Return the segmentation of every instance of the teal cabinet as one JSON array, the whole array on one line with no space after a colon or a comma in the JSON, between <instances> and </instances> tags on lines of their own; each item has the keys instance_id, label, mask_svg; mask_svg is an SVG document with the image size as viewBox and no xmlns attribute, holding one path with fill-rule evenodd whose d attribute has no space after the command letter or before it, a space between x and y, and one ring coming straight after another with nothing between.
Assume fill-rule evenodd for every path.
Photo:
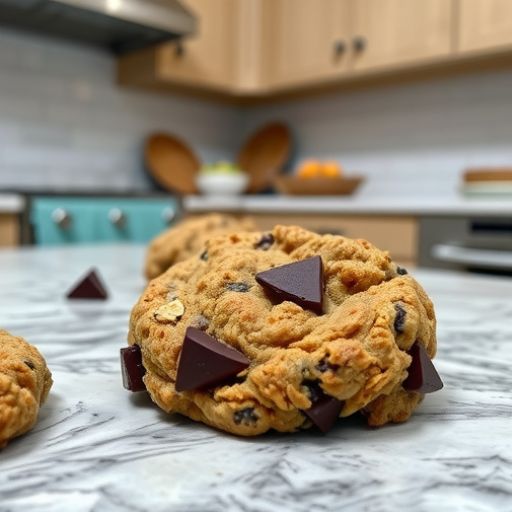
<instances>
[{"instance_id":1,"label":"teal cabinet","mask_svg":"<svg viewBox=\"0 0 512 512\"><path fill-rule=\"evenodd\" d=\"M139 243L146 243L172 224L178 215L178 204L175 198L112 198L56 197L47 196L32 198L30 220L32 225L34 242L41 245L130 242Z\"/></svg>"}]
</instances>

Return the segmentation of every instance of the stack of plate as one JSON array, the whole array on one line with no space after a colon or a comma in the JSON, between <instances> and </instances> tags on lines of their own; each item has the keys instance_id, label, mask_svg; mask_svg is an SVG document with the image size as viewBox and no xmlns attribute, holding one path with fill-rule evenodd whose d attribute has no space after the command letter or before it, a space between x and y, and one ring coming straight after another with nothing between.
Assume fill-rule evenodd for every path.
<instances>
[{"instance_id":1,"label":"stack of plate","mask_svg":"<svg viewBox=\"0 0 512 512\"><path fill-rule=\"evenodd\" d=\"M471 196L489 196L512 197L512 168L473 168L465 171L463 178L462 192L466 195Z\"/></svg>"}]
</instances>

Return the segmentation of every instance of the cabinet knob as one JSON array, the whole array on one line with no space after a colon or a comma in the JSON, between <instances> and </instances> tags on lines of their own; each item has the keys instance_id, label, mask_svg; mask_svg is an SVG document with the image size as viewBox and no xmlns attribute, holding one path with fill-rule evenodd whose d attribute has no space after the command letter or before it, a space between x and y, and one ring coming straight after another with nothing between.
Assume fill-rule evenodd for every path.
<instances>
[{"instance_id":1,"label":"cabinet knob","mask_svg":"<svg viewBox=\"0 0 512 512\"><path fill-rule=\"evenodd\" d=\"M72 222L72 218L69 212L62 208L57 208L52 212L51 217L54 223L60 228L64 230L69 228Z\"/></svg>"},{"instance_id":2,"label":"cabinet knob","mask_svg":"<svg viewBox=\"0 0 512 512\"><path fill-rule=\"evenodd\" d=\"M126 223L126 216L124 212L119 208L112 208L108 213L108 218L111 223L118 228L123 228Z\"/></svg>"},{"instance_id":3,"label":"cabinet knob","mask_svg":"<svg viewBox=\"0 0 512 512\"><path fill-rule=\"evenodd\" d=\"M367 41L365 37L361 36L357 36L353 38L352 43L353 50L357 53L361 53L365 50L367 45Z\"/></svg>"},{"instance_id":4,"label":"cabinet knob","mask_svg":"<svg viewBox=\"0 0 512 512\"><path fill-rule=\"evenodd\" d=\"M165 207L161 215L163 220L166 224L169 224L175 219L176 215L174 208L170 207Z\"/></svg>"},{"instance_id":5,"label":"cabinet knob","mask_svg":"<svg viewBox=\"0 0 512 512\"><path fill-rule=\"evenodd\" d=\"M346 52L347 46L345 41L343 40L336 40L334 44L334 53L336 57L340 57Z\"/></svg>"},{"instance_id":6,"label":"cabinet knob","mask_svg":"<svg viewBox=\"0 0 512 512\"><path fill-rule=\"evenodd\" d=\"M175 53L176 57L180 58L184 56L185 52L185 47L182 41L177 41L175 45Z\"/></svg>"}]
</instances>

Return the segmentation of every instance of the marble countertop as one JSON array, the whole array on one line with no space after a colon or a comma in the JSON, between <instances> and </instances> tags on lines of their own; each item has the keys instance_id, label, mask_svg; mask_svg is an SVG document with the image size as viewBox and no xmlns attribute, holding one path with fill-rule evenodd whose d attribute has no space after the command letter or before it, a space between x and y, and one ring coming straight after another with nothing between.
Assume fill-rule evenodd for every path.
<instances>
[{"instance_id":1,"label":"marble countertop","mask_svg":"<svg viewBox=\"0 0 512 512\"><path fill-rule=\"evenodd\" d=\"M0 214L5 213L21 213L25 206L25 200L23 196L19 194L9 193L0 193Z\"/></svg>"},{"instance_id":2,"label":"marble countertop","mask_svg":"<svg viewBox=\"0 0 512 512\"><path fill-rule=\"evenodd\" d=\"M294 434L271 434L253 439L239 439L182 418L161 413L144 394L131 394L122 389L118 349L126 344L128 315L144 284L141 274L143 254L141 247L121 247L8 250L0 251L0 325L37 345L46 357L54 376L54 386L35 429L0 452L0 512L51 511L223 512L228 511L368 511L377 512L401 510L467 512L512 511L512 445L511 426L512 404L512 280L480 277L437 271L414 272L434 299L439 322L439 348L436 365L446 385L442 391L428 396L408 423L371 430L358 418L343 420L327 436L311 431ZM95 265L111 290L111 299L105 303L71 304L62 295L80 274Z\"/></svg>"},{"instance_id":3,"label":"marble countertop","mask_svg":"<svg viewBox=\"0 0 512 512\"><path fill-rule=\"evenodd\" d=\"M457 195L445 197L432 195L424 196L376 197L369 195L362 194L348 197L340 196L293 197L272 195L223 197L209 196L190 196L184 197L183 202L184 209L191 213L198 213L212 211L235 212L242 212L250 214L265 213L335 214L386 215L440 215L459 216L468 215L491 216L512 216L512 198L506 199L498 199L468 198Z\"/></svg>"}]
</instances>

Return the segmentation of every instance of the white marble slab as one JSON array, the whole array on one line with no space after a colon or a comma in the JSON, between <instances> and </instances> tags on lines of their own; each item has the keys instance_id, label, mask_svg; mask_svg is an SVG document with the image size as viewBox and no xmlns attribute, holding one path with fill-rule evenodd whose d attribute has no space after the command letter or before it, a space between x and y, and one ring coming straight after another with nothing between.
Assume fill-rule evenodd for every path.
<instances>
[{"instance_id":1,"label":"white marble slab","mask_svg":"<svg viewBox=\"0 0 512 512\"><path fill-rule=\"evenodd\" d=\"M234 212L242 212L250 214L265 213L283 213L352 214L421 215L468 215L491 216L512 216L512 198L467 198L458 195L436 196L432 194L410 196L374 196L361 193L350 197L338 196L295 197L274 195L221 197L215 196L188 196L183 199L184 210L193 213L197 213L213 211Z\"/></svg>"},{"instance_id":2,"label":"white marble slab","mask_svg":"<svg viewBox=\"0 0 512 512\"><path fill-rule=\"evenodd\" d=\"M122 389L118 358L119 347L125 346L129 311L145 283L140 272L143 254L140 248L108 247L7 251L0 252L0 325L27 338L42 350L53 372L55 384L34 431L10 444L0 455L0 511L85 512L93 511L210 512L241 511L406 511L495 512L512 510L512 280L423 271L415 272L435 301L439 322L439 349L436 365L445 382L445 389L427 397L412 419L405 424L371 430L358 418L341 421L327 436L311 431L294 435L272 434L255 439L238 439L177 416L163 415L143 394L131 394ZM64 301L63 295L74 279L91 265L96 265L112 291L109 302L77 306Z\"/></svg>"}]
</instances>

